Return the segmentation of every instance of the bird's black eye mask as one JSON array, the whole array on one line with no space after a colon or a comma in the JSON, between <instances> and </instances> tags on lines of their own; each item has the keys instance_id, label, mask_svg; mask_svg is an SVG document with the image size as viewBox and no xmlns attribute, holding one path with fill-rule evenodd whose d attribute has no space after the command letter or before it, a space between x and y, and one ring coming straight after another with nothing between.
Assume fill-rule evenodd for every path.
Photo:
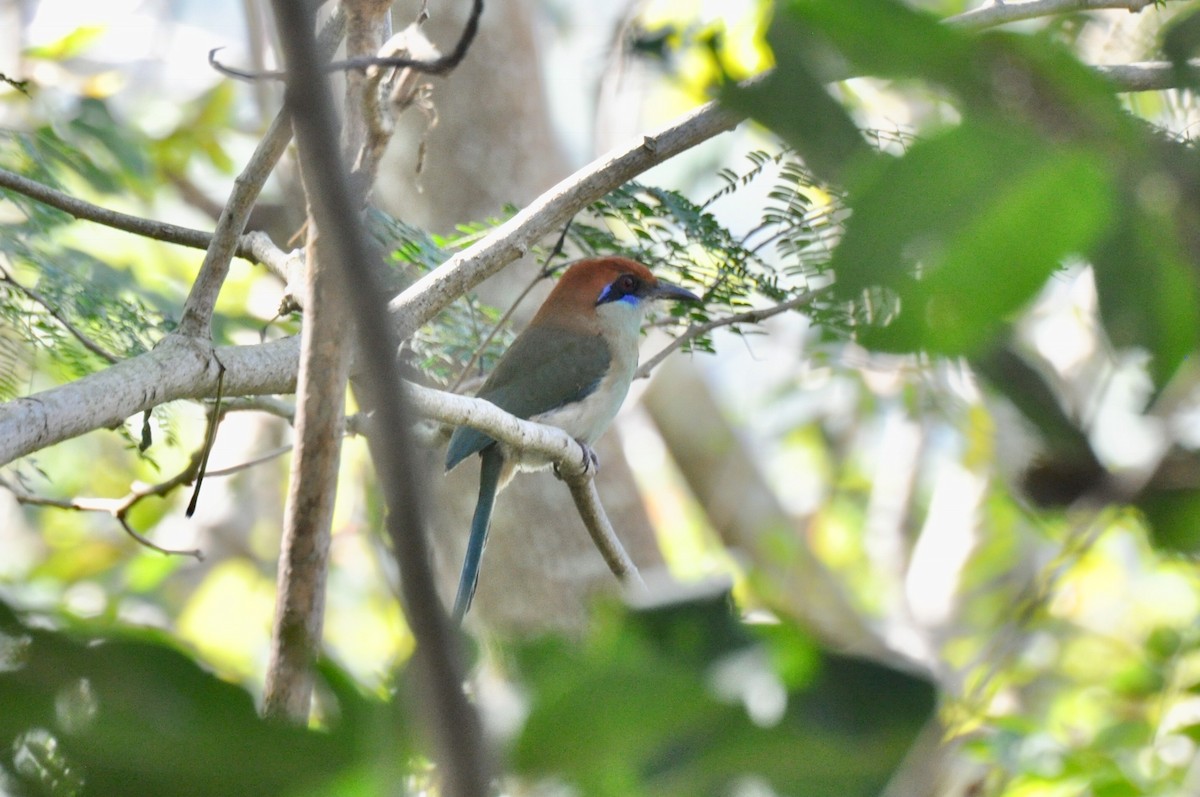
<instances>
[{"instance_id":1,"label":"bird's black eye mask","mask_svg":"<svg viewBox=\"0 0 1200 797\"><path fill-rule=\"evenodd\" d=\"M643 289L643 282L632 274L622 274L604 288L596 303L597 306L614 301L625 301L631 304L637 304Z\"/></svg>"}]
</instances>

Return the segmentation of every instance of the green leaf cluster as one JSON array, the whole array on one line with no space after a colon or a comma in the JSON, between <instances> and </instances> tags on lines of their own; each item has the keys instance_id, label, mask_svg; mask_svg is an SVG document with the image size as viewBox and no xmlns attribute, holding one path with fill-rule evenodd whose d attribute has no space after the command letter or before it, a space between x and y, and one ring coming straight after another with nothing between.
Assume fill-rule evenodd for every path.
<instances>
[{"instance_id":1,"label":"green leaf cluster","mask_svg":"<svg viewBox=\"0 0 1200 797\"><path fill-rule=\"evenodd\" d=\"M1200 159L1191 147L1175 142L1124 112L1109 85L1064 48L1046 39L1001 32L975 34L955 29L893 0L865 0L851 13L835 0L779 2L769 38L779 64L773 73L748 88L725 87L722 100L762 121L792 145L821 178L844 185L851 216L831 264L840 296L853 300L869 287L883 288L894 305L884 324L862 326L861 338L875 349L960 355L980 353L1001 334L1012 317L1068 258L1082 258L1094 265L1106 329L1116 344L1142 346L1153 354L1153 376L1161 386L1195 348L1200 332L1196 249L1187 219L1196 217L1195 187L1200 186ZM866 75L929 89L960 116L962 122L923 133L915 144L896 157L870 148L849 110L825 88L829 79Z\"/></svg>"},{"instance_id":2,"label":"green leaf cluster","mask_svg":"<svg viewBox=\"0 0 1200 797\"><path fill-rule=\"evenodd\" d=\"M0 354L7 374L29 373L37 360L46 360L37 368L59 380L70 380L95 370L105 361L82 345L69 325L118 359L145 351L174 324L162 308L169 306L165 299L140 283L128 269L117 266L75 243L69 229L76 221L66 214L13 192L0 192L20 213L0 221L0 267L4 271L0 285L0 316L9 346ZM54 188L85 185L93 192L119 192L125 184L112 175L120 173L117 166L101 167L86 155L83 142L64 138L48 126L34 133L13 133L0 137L0 161L6 168ZM11 399L22 385L13 378L0 380L0 400ZM110 135L93 135L92 140L107 141L117 138L113 128Z\"/></svg>"}]
</instances>

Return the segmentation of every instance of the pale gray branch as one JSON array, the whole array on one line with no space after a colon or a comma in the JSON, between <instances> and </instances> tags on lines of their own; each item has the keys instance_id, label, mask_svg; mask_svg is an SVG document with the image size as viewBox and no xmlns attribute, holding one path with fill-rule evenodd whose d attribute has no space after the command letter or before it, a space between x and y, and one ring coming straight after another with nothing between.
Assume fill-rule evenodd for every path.
<instances>
[{"instance_id":1,"label":"pale gray branch","mask_svg":"<svg viewBox=\"0 0 1200 797\"><path fill-rule=\"evenodd\" d=\"M285 151L292 138L291 124L286 109L279 112L242 172L236 179L229 199L224 206L197 276L186 299L178 328L179 334L194 337L208 337L213 309L251 212L268 177Z\"/></svg>"},{"instance_id":2,"label":"pale gray branch","mask_svg":"<svg viewBox=\"0 0 1200 797\"><path fill-rule=\"evenodd\" d=\"M558 428L520 419L508 413L486 400L439 391L411 383L405 383L411 406L417 414L450 426L466 426L484 431L493 438L518 450L543 457L559 465L560 473L564 478L572 478L586 475L588 458L584 448L566 432Z\"/></svg>"},{"instance_id":3,"label":"pale gray branch","mask_svg":"<svg viewBox=\"0 0 1200 797\"><path fill-rule=\"evenodd\" d=\"M213 309L250 215L267 179L292 139L292 127L288 109L284 108L279 111L242 171L235 180L233 189L223 208L196 279L185 302L177 330L178 334L191 337L208 337ZM322 58L331 58L342 37L345 26L345 15L339 6L321 30L319 45Z\"/></svg>"},{"instance_id":4,"label":"pale gray branch","mask_svg":"<svg viewBox=\"0 0 1200 797\"><path fill-rule=\"evenodd\" d=\"M115 364L78 380L0 405L0 466L25 455L94 430L118 426L129 417L169 401L206 398L215 395L219 368L210 343L169 334L150 352ZM252 346L220 347L215 352L226 368L223 393L230 396L293 393L298 365L299 337L293 337Z\"/></svg>"},{"instance_id":5,"label":"pale gray branch","mask_svg":"<svg viewBox=\"0 0 1200 797\"><path fill-rule=\"evenodd\" d=\"M42 204L58 209L77 219L85 220L148 238L191 248L206 249L212 244L214 233L139 217L102 207L57 190L38 182L0 168L0 187L28 197ZM254 240L249 235L237 237L234 246L234 254L251 262L266 263L265 259L278 258L278 251L261 232Z\"/></svg>"},{"instance_id":6,"label":"pale gray branch","mask_svg":"<svg viewBox=\"0 0 1200 797\"><path fill-rule=\"evenodd\" d=\"M594 479L590 473L584 476L564 479L570 491L577 509L596 547L601 554L610 570L622 584L634 589L645 590L645 584L635 564L622 545L604 511Z\"/></svg>"},{"instance_id":7,"label":"pale gray branch","mask_svg":"<svg viewBox=\"0 0 1200 797\"><path fill-rule=\"evenodd\" d=\"M608 154L556 185L476 244L456 255L412 285L389 303L389 309L396 320L400 337L406 339L456 299L505 266L523 256L546 235L558 229L580 210L646 170L721 133L733 129L741 119L711 102L654 134L645 136L641 142L631 147Z\"/></svg>"},{"instance_id":8,"label":"pale gray branch","mask_svg":"<svg viewBox=\"0 0 1200 797\"><path fill-rule=\"evenodd\" d=\"M950 26L978 30L1014 22L1063 14L1095 10L1125 10L1131 13L1137 13L1154 4L1154 0L1027 0L1023 2L996 2L945 19L944 23Z\"/></svg>"},{"instance_id":9,"label":"pale gray branch","mask_svg":"<svg viewBox=\"0 0 1200 797\"><path fill-rule=\"evenodd\" d=\"M295 423L297 443L291 465L277 576L276 604L263 704L263 715L284 718L302 727L308 720L314 683L313 666L321 648L331 529L344 424L344 400L351 356L349 321L346 317L333 253L325 246L310 211L307 227L309 235L306 293L309 301L302 330ZM311 184L305 174L306 191Z\"/></svg>"},{"instance_id":10,"label":"pale gray branch","mask_svg":"<svg viewBox=\"0 0 1200 797\"><path fill-rule=\"evenodd\" d=\"M450 797L483 797L490 792L491 763L479 715L462 690L466 674L457 638L436 592L427 537L421 471L411 438L412 416L402 393L396 356L400 343L386 314L385 298L378 276L370 266L374 251L366 236L339 155L337 118L312 36L313 6L288 0L272 0L287 68L286 104L292 116L312 218L320 234L320 256L335 280L340 276L339 295L345 299L363 368L354 389L361 402L374 411L368 445L388 511L386 525L399 575L404 613L417 644L411 665L421 729L425 733L438 766L439 792ZM456 51L460 58L474 31L471 24ZM482 0L475 0L476 13L482 6Z\"/></svg>"},{"instance_id":11,"label":"pale gray branch","mask_svg":"<svg viewBox=\"0 0 1200 797\"><path fill-rule=\"evenodd\" d=\"M1158 91L1200 84L1200 60L1193 59L1188 61L1185 68L1179 70L1174 63L1160 61L1098 66L1092 67L1112 83L1118 92Z\"/></svg>"},{"instance_id":12,"label":"pale gray branch","mask_svg":"<svg viewBox=\"0 0 1200 797\"><path fill-rule=\"evenodd\" d=\"M660 363L671 353L691 341L716 329L746 323L757 323L779 314L809 305L821 294L830 291L831 285L805 292L791 299L769 307L759 308L728 316L717 318L705 323L691 325L653 356L641 364L635 373L635 379L647 378L656 366Z\"/></svg>"},{"instance_id":13,"label":"pale gray branch","mask_svg":"<svg viewBox=\"0 0 1200 797\"><path fill-rule=\"evenodd\" d=\"M307 202L306 225L306 310L302 333L295 422L296 442L291 464L277 572L276 604L263 700L264 716L282 718L302 727L308 724L314 681L313 667L321 648L334 505L336 498L352 331L346 311L338 260L343 254L322 235L311 194L327 189L319 175L314 174L314 153L309 142L299 136L298 146L307 157L298 158ZM344 0L340 7L347 19L348 50L353 55L379 37L378 26L387 24L388 0ZM361 119L361 87L349 81L346 111L349 119ZM351 147L357 146L357 127L347 127Z\"/></svg>"}]
</instances>

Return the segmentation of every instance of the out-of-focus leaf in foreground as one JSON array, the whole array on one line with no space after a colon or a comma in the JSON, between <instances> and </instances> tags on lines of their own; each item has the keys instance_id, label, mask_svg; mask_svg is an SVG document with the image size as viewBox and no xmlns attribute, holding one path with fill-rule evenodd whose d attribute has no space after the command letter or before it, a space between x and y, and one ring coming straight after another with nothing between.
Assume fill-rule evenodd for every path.
<instances>
[{"instance_id":1,"label":"out-of-focus leaf in foreground","mask_svg":"<svg viewBox=\"0 0 1200 797\"><path fill-rule=\"evenodd\" d=\"M778 793L846 796L878 794L932 711L935 692L928 682L875 664L822 652L808 637L789 625L747 625L738 621L726 600L717 598L629 613L610 612L583 645L552 638L528 645L516 655L521 675L532 695L532 711L513 749L514 768L524 775L567 780L587 795L725 795L739 783L766 782Z\"/></svg>"}]
</instances>

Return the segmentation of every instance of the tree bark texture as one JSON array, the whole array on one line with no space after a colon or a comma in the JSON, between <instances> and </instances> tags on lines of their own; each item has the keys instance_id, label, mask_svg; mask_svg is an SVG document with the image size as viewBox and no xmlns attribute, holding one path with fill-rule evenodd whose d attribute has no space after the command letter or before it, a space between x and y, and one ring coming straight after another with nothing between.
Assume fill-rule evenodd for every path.
<instances>
[{"instance_id":1,"label":"tree bark texture","mask_svg":"<svg viewBox=\"0 0 1200 797\"><path fill-rule=\"evenodd\" d=\"M307 293L308 301L302 330L301 355L296 414L296 446L292 461L277 577L276 606L269 665L264 692L264 714L305 724L309 713L313 684L312 666L321 648L331 529L344 424L344 403L350 355L350 327L346 320L337 276L331 274L315 223L310 216L309 227Z\"/></svg>"}]
</instances>

